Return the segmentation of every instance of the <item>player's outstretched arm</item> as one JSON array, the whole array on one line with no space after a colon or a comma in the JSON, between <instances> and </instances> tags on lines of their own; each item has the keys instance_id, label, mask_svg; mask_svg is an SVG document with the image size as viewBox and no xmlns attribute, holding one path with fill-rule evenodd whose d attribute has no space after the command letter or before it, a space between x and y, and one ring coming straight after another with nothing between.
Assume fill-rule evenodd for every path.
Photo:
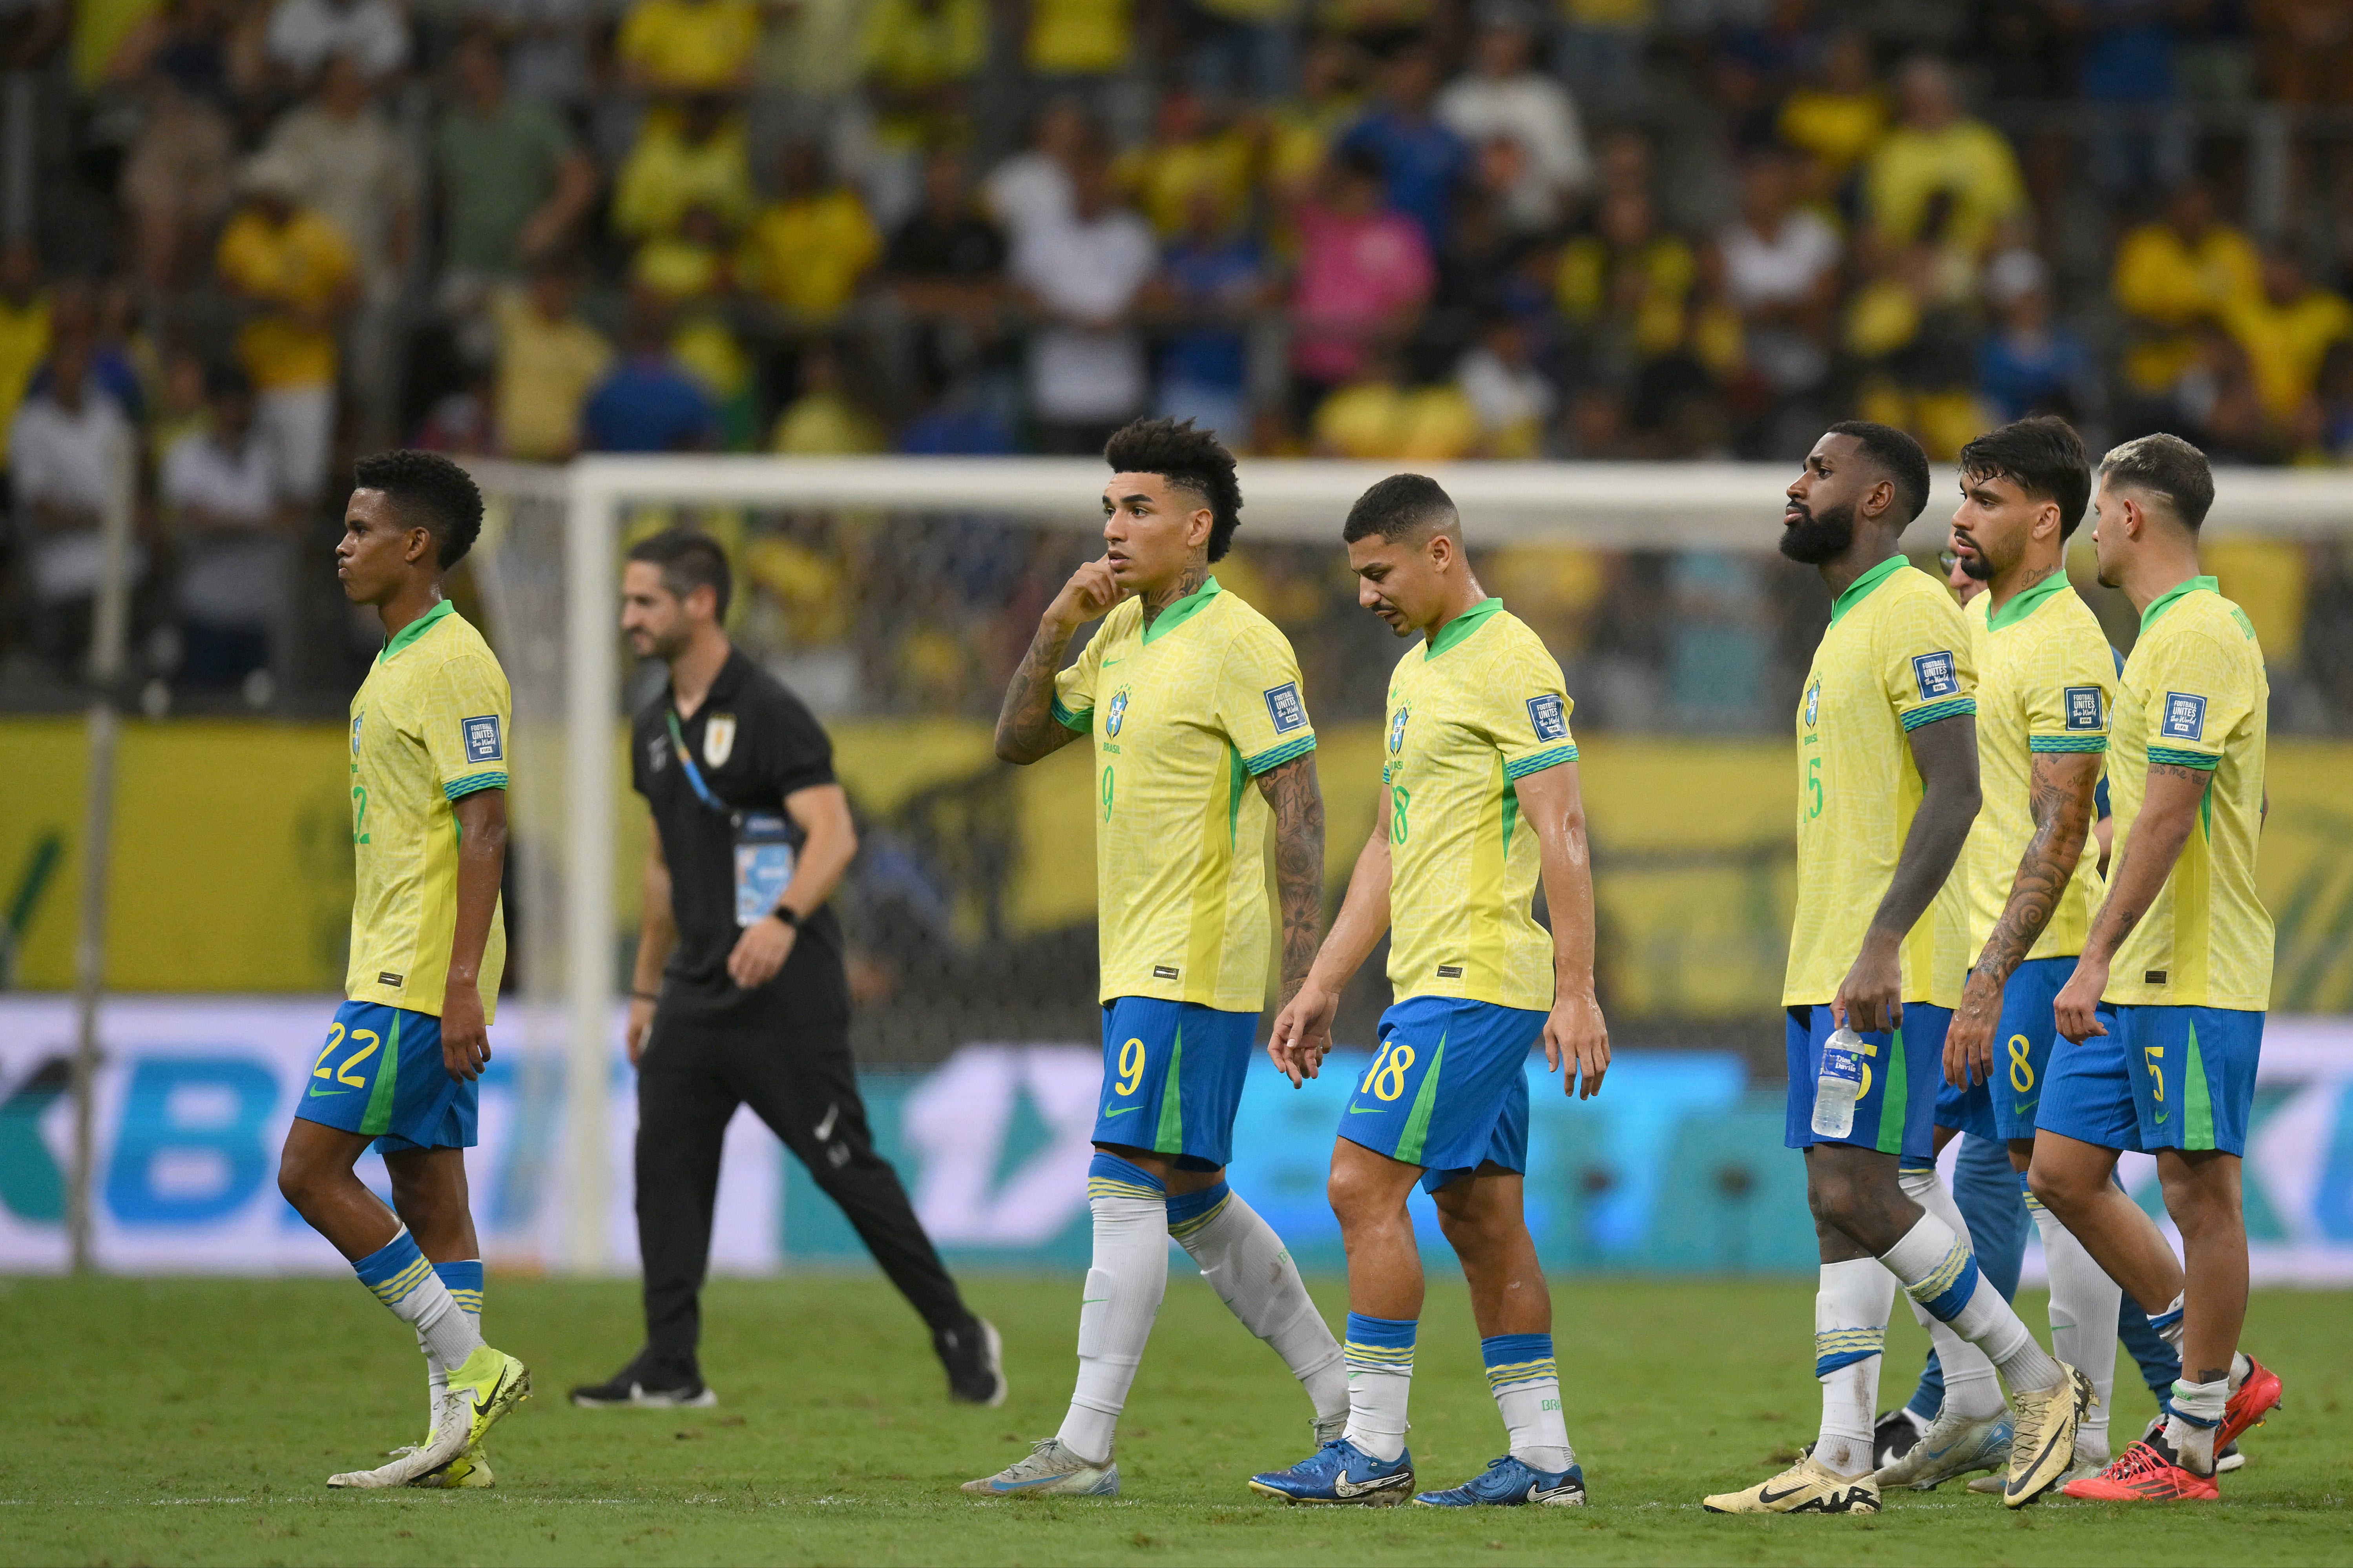
<instances>
[{"instance_id":1,"label":"player's outstretched arm","mask_svg":"<svg viewBox=\"0 0 2353 1568\"><path fill-rule=\"evenodd\" d=\"M1522 821L1535 829L1539 847L1541 871L1555 945L1556 992L1543 1037L1549 1068L1559 1069L1567 1063L1564 1090L1582 1100L1599 1092L1611 1057L1606 1023L1594 989L1595 916L1590 854L1577 765L1573 760L1527 775L1515 782Z\"/></svg>"},{"instance_id":2,"label":"player's outstretched arm","mask_svg":"<svg viewBox=\"0 0 2353 1568\"><path fill-rule=\"evenodd\" d=\"M1990 1073L1993 1038L2000 1016L2004 984L2041 936L2072 878L2089 835L2103 758L2096 752L2034 752L2030 768L2030 808L2036 826L2022 854L2006 906L1971 973L1947 1037L1945 1057L1946 1079L1957 1088L1986 1079Z\"/></svg>"},{"instance_id":3,"label":"player's outstretched arm","mask_svg":"<svg viewBox=\"0 0 2353 1568\"><path fill-rule=\"evenodd\" d=\"M1322 928L1322 877L1324 856L1324 815L1314 755L1312 751L1258 774L1257 784L1274 813L1276 838L1276 874L1282 926L1281 1003L1286 1005L1299 993L1315 956Z\"/></svg>"},{"instance_id":4,"label":"player's outstretched arm","mask_svg":"<svg viewBox=\"0 0 2353 1568\"><path fill-rule=\"evenodd\" d=\"M1973 715L1965 713L1922 725L1909 733L1909 746L1924 786L1924 797L1913 819L1888 888L1867 931L1862 951L1832 1001L1833 1017L1863 1033L1888 1030L1902 1017L1900 943L1928 908L1950 873L1981 804Z\"/></svg>"},{"instance_id":5,"label":"player's outstretched arm","mask_svg":"<svg viewBox=\"0 0 2353 1568\"><path fill-rule=\"evenodd\" d=\"M671 879L662 847L658 821L649 821L648 854L641 876L640 937L633 971L632 995L625 1037L628 1058L633 1068L640 1062L649 1036L664 967L679 939L671 899Z\"/></svg>"},{"instance_id":6,"label":"player's outstretched arm","mask_svg":"<svg viewBox=\"0 0 2353 1568\"><path fill-rule=\"evenodd\" d=\"M1391 877L1389 795L1385 789L1380 795L1375 826L1353 869L1342 907L1297 993L1278 1013L1268 1046L1271 1059L1298 1086L1303 1079L1318 1077L1321 1061L1331 1047L1331 1031L1342 990L1370 954L1389 925Z\"/></svg>"},{"instance_id":7,"label":"player's outstretched arm","mask_svg":"<svg viewBox=\"0 0 2353 1568\"><path fill-rule=\"evenodd\" d=\"M2054 1012L2059 1033L2074 1044L2107 1032L2095 1016L2114 955L2160 894L2194 826L2197 814L2212 776L2208 771L2185 765L2151 763L2148 767L2144 804L2126 842L2105 902L2094 918L2078 966L2055 1000Z\"/></svg>"},{"instance_id":8,"label":"player's outstretched arm","mask_svg":"<svg viewBox=\"0 0 2353 1568\"><path fill-rule=\"evenodd\" d=\"M502 881L507 845L506 791L501 787L478 789L459 797L451 805L460 831L456 881L456 911L450 959L442 1005L441 1034L445 1068L454 1079L476 1079L491 1058L484 1009L480 992L480 970Z\"/></svg>"},{"instance_id":9,"label":"player's outstretched arm","mask_svg":"<svg viewBox=\"0 0 2353 1568\"><path fill-rule=\"evenodd\" d=\"M1031 763L1070 743L1078 734L1053 716L1055 680L1069 642L1077 628L1108 613L1124 596L1105 558L1082 563L1046 608L1037 632L1005 695L995 733L995 751L1000 760L1019 764Z\"/></svg>"}]
</instances>

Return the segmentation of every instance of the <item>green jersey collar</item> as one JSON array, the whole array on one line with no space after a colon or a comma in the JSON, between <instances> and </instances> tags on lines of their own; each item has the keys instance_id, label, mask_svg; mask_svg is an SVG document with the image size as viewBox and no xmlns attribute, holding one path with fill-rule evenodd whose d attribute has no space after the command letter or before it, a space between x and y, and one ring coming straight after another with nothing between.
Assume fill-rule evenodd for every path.
<instances>
[{"instance_id":1,"label":"green jersey collar","mask_svg":"<svg viewBox=\"0 0 2353 1568\"><path fill-rule=\"evenodd\" d=\"M2071 585L2066 572L2058 569L2039 582L2015 595L1997 611L1990 611L1989 617L1989 629L1999 631L2024 620L2053 595Z\"/></svg>"},{"instance_id":2,"label":"green jersey collar","mask_svg":"<svg viewBox=\"0 0 2353 1568\"><path fill-rule=\"evenodd\" d=\"M2219 593L2218 578L2211 575L2200 575L2184 581L2152 601L2142 614L2139 628L2145 632L2173 605L2189 593L2201 590Z\"/></svg>"},{"instance_id":3,"label":"green jersey collar","mask_svg":"<svg viewBox=\"0 0 2353 1568\"><path fill-rule=\"evenodd\" d=\"M1469 637L1491 616L1504 608L1503 600L1491 596L1481 601L1446 624L1426 647L1425 660L1433 659Z\"/></svg>"},{"instance_id":4,"label":"green jersey collar","mask_svg":"<svg viewBox=\"0 0 2353 1568\"><path fill-rule=\"evenodd\" d=\"M433 626L443 618L455 613L453 601L443 599L424 615L410 623L388 641L380 653L378 663L391 660L417 640Z\"/></svg>"},{"instance_id":5,"label":"green jersey collar","mask_svg":"<svg viewBox=\"0 0 2353 1568\"><path fill-rule=\"evenodd\" d=\"M1834 600L1831 619L1833 626L1895 572L1908 565L1908 558L1899 552L1866 571Z\"/></svg>"},{"instance_id":6,"label":"green jersey collar","mask_svg":"<svg viewBox=\"0 0 2353 1568\"><path fill-rule=\"evenodd\" d=\"M1146 646L1203 610L1221 590L1214 575L1206 578L1200 588L1173 603L1153 618L1142 632L1142 640Z\"/></svg>"}]
</instances>

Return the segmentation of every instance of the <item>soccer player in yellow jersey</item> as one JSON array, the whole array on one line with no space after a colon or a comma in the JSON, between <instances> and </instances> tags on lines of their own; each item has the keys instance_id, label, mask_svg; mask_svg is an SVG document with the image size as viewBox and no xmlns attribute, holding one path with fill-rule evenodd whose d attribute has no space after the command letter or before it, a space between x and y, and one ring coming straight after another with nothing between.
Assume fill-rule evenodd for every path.
<instances>
[{"instance_id":1,"label":"soccer player in yellow jersey","mask_svg":"<svg viewBox=\"0 0 2353 1568\"><path fill-rule=\"evenodd\" d=\"M1389 681L1380 805L1331 933L1299 994L1276 1019L1269 1052L1294 1080L1317 1075L1343 988L1388 931L1394 1004L1382 1016L1377 1050L1340 1122L1328 1186L1349 1260L1348 1424L1298 1466L1252 1478L1252 1489L1296 1503L1581 1506L1587 1495L1561 1413L1549 1297L1525 1219L1529 1053L1539 1041L1571 1093L1598 1093L1610 1057L1606 1027L1593 988L1593 896L1568 700L1560 671L1538 637L1483 591L1471 569L1455 506L1433 479L1405 473L1377 483L1355 503L1344 530L1360 602L1411 643ZM1506 1427L1509 1450L1462 1486L1418 1495L1404 1434L1424 1281L1406 1200L1417 1183L1431 1194L1469 1282L1491 1388ZM1540 875L1553 927L1549 935L1530 915Z\"/></svg>"},{"instance_id":2,"label":"soccer player in yellow jersey","mask_svg":"<svg viewBox=\"0 0 2353 1568\"><path fill-rule=\"evenodd\" d=\"M1166 1285L1168 1239L1178 1240L1240 1322L1275 1349L1311 1396L1317 1432L1336 1434L1348 1400L1341 1353L1277 1235L1225 1182L1232 1129L1266 994L1270 945L1263 844L1271 816L1282 922L1282 995L1287 1002L1307 971L1321 924L1322 805L1298 665L1282 634L1208 573L1229 548L1242 504L1232 456L1191 421L1147 420L1124 426L1105 446L1104 557L1081 565L1050 605L1003 702L995 740L1001 759L1029 764L1084 735L1092 737L1104 1068L1089 1182L1094 1247L1080 1313L1078 1382L1060 1430L1006 1470L965 1484L973 1495L1113 1495L1120 1482L1113 1454L1116 1425ZM1100 616L1102 624L1073 664L1060 668L1073 632Z\"/></svg>"},{"instance_id":3,"label":"soccer player in yellow jersey","mask_svg":"<svg viewBox=\"0 0 2353 1568\"><path fill-rule=\"evenodd\" d=\"M2146 1310L2182 1358L2168 1422L2097 1476L2069 1482L2067 1495L2112 1500L2215 1500L2215 1456L2280 1401L2280 1379L2238 1350L2247 1300L2248 1256L2239 1185L2273 962L2274 925L2255 887L2255 853L2263 815L2268 679L2252 624L2199 570L2197 536L2215 493L2204 455L2175 436L2151 435L2114 448L2101 462L2094 534L2102 584L2122 589L2142 614L2140 631L2122 673L2109 753L2116 833L2111 877L2077 964L2054 1002L2058 1031L2073 1044L2058 1050L2045 1100L2067 1091L2076 1115L2038 1131L2031 1174L2032 1189ZM2184 1250L2179 1262L2153 1223L2110 1180L2119 1148L2153 1152Z\"/></svg>"},{"instance_id":4,"label":"soccer player in yellow jersey","mask_svg":"<svg viewBox=\"0 0 2353 1568\"><path fill-rule=\"evenodd\" d=\"M1926 1158L1948 1015L1934 1002L1959 975L1943 975L1938 902L1979 806L1970 637L1947 588L1900 554L1897 541L1928 499L1927 459L1911 437L1882 424L1845 422L1822 436L1787 493L1781 553L1819 568L1835 600L1796 713L1798 888L1785 994L1789 1080L1785 1142L1803 1150L1821 1265L1816 1308L1817 1375L1824 1389L1820 1437L1798 1465L1755 1487L1704 1500L1715 1512L1876 1512L1881 1505L1872 1457L1873 1412L1894 1283L1993 1362L2017 1405L2006 1502L2022 1506L2064 1476L2089 1384L2042 1351L1948 1219L1924 1209L1900 1184L1899 1160ZM1850 1130L1841 1138L1813 1131L1825 1044L1841 1026L1860 1035L1863 1073Z\"/></svg>"},{"instance_id":5,"label":"soccer player in yellow jersey","mask_svg":"<svg viewBox=\"0 0 2353 1568\"><path fill-rule=\"evenodd\" d=\"M346 992L283 1144L279 1186L290 1203L352 1262L363 1284L417 1331L434 1393L427 1441L380 1468L332 1477L332 1487L489 1486L480 1444L491 1425L530 1393L524 1363L485 1344L479 1331L483 1274L469 1204L463 1150L476 1142L477 1081L491 1055L487 1033L505 957L500 895L506 838L508 683L485 641L442 595L441 579L480 535L483 503L466 471L437 454L396 450L360 460L335 559L347 599L375 608L388 638L350 708L350 787L356 881ZM371 1143L384 1155L395 1202L389 1211L353 1173Z\"/></svg>"}]
</instances>

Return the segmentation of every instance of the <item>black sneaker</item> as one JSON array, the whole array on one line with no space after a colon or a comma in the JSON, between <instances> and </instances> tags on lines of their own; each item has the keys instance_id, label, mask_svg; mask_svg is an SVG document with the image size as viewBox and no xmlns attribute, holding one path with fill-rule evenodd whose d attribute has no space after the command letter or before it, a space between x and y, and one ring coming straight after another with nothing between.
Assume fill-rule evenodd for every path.
<instances>
[{"instance_id":1,"label":"black sneaker","mask_svg":"<svg viewBox=\"0 0 2353 1568\"><path fill-rule=\"evenodd\" d=\"M961 1327L934 1332L934 1348L948 1375L950 1395L954 1401L994 1407L1003 1405L1008 1386L1001 1367L1001 1336L990 1323L975 1316Z\"/></svg>"},{"instance_id":2,"label":"black sneaker","mask_svg":"<svg viewBox=\"0 0 2353 1568\"><path fill-rule=\"evenodd\" d=\"M1919 1439L1925 1429L1924 1424L1905 1406L1880 1415L1875 1423L1873 1435L1873 1471L1884 1468L1905 1454Z\"/></svg>"},{"instance_id":3,"label":"black sneaker","mask_svg":"<svg viewBox=\"0 0 2353 1568\"><path fill-rule=\"evenodd\" d=\"M575 1386L570 1393L571 1403L582 1408L710 1408L718 1403L715 1394L694 1373L658 1377L649 1384L638 1363L634 1361L613 1378L602 1384Z\"/></svg>"}]
</instances>

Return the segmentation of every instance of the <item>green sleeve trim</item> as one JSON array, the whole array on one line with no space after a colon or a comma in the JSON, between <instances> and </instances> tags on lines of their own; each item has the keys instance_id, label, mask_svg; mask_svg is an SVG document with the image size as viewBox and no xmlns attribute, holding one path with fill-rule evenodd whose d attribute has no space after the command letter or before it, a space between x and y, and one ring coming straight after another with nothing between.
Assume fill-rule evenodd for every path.
<instances>
[{"instance_id":1,"label":"green sleeve trim","mask_svg":"<svg viewBox=\"0 0 2353 1568\"><path fill-rule=\"evenodd\" d=\"M1311 732L1243 760L1243 766L1251 776L1255 777L1273 768L1314 751L1316 744L1315 736Z\"/></svg>"},{"instance_id":2,"label":"green sleeve trim","mask_svg":"<svg viewBox=\"0 0 2353 1568\"><path fill-rule=\"evenodd\" d=\"M1082 733L1091 732L1092 728L1092 706L1076 710L1066 708L1058 694L1051 701L1051 716L1064 727Z\"/></svg>"},{"instance_id":3,"label":"green sleeve trim","mask_svg":"<svg viewBox=\"0 0 2353 1568\"><path fill-rule=\"evenodd\" d=\"M2030 751L2038 753L2103 752L2108 748L2105 735L2047 736L2030 736Z\"/></svg>"},{"instance_id":4,"label":"green sleeve trim","mask_svg":"<svg viewBox=\"0 0 2353 1568\"><path fill-rule=\"evenodd\" d=\"M1577 760L1578 752L1576 745L1572 743L1547 749L1515 760L1507 760L1504 770L1507 780L1515 781L1538 772Z\"/></svg>"},{"instance_id":5,"label":"green sleeve trim","mask_svg":"<svg viewBox=\"0 0 2353 1568\"><path fill-rule=\"evenodd\" d=\"M1928 704L1909 710L1901 715L1902 727L1907 731L1950 718L1976 713L1976 704L1972 696L1963 696Z\"/></svg>"},{"instance_id":6,"label":"green sleeve trim","mask_svg":"<svg viewBox=\"0 0 2353 1568\"><path fill-rule=\"evenodd\" d=\"M444 790L447 800L453 802L468 795L490 788L505 789L509 782L508 773L502 773L475 774L445 783Z\"/></svg>"},{"instance_id":7,"label":"green sleeve trim","mask_svg":"<svg viewBox=\"0 0 2353 1568\"><path fill-rule=\"evenodd\" d=\"M2216 770L2221 758L2218 755L2167 747L2152 746L2147 751L2147 761L2152 765L2183 766L2206 771Z\"/></svg>"}]
</instances>

